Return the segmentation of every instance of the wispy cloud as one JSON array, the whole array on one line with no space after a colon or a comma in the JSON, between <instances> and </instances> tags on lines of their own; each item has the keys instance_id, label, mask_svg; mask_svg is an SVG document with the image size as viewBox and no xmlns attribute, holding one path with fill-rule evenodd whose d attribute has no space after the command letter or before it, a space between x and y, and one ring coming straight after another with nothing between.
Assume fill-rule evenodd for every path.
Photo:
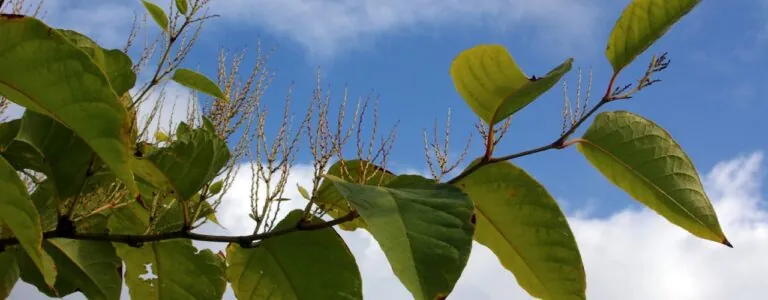
<instances>
[{"instance_id":1,"label":"wispy cloud","mask_svg":"<svg viewBox=\"0 0 768 300\"><path fill-rule=\"evenodd\" d=\"M416 31L425 27L447 25L478 26L499 31L541 29L540 40L563 47L588 44L592 41L597 23L601 22L600 13L604 0L540 0L536 1L518 0L480 0L472 1L450 0L242 0L229 0L214 3L214 10L225 18L233 21L239 26L250 24L263 27L267 32L287 37L304 46L311 54L321 57L330 57L338 52L366 45L383 35L403 31Z\"/></svg>"}]
</instances>

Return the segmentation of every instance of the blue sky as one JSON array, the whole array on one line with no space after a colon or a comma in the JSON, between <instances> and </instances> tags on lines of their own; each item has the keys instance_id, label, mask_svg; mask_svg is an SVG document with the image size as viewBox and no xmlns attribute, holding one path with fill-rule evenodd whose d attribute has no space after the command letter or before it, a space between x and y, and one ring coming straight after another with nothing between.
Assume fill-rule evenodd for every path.
<instances>
[{"instance_id":1,"label":"blue sky","mask_svg":"<svg viewBox=\"0 0 768 300\"><path fill-rule=\"evenodd\" d=\"M764 208L766 195L762 188L765 165L762 154L768 149L766 117L768 102L762 99L762 83L768 81L768 16L768 1L704 1L619 77L619 83L631 83L641 75L652 53L668 52L673 64L658 76L663 80L630 100L609 104L602 111L625 109L641 114L666 128L684 148L701 173L735 249L728 250L695 239L640 206L619 189L612 186L573 149L547 152L513 161L537 178L566 208L585 257L591 299L614 299L623 295L621 288L639 291L636 299L722 299L738 288L738 299L763 299L759 273L768 276L768 213ZM184 65L214 75L218 47L234 50L260 42L267 48L280 45L269 65L279 70L267 96L279 108L289 84L294 81L294 110L303 111L313 90L315 69L321 65L324 84L330 84L338 97L345 84L355 98L373 91L379 96L381 126L385 130L400 121L391 163L394 170L425 170L421 130L430 129L435 119L443 124L448 107L452 107L452 149L460 150L477 120L455 90L448 72L453 58L463 50L481 43L504 44L527 74L542 75L568 57L575 58L574 70L565 77L573 95L578 67L594 73L593 95L601 96L612 73L603 51L611 27L628 1L586 0L478 0L474 2L451 0L253 0L213 0L212 9L222 16L209 22L197 47ZM142 12L138 1L58 1L48 1L49 22L58 26L79 29L110 46L121 45L134 11ZM496 154L512 153L550 143L560 132L563 98L560 84L514 117L511 129ZM525 296L487 250L475 246L466 277L459 283L456 299L504 299L510 295ZM367 299L384 299L376 291L387 291L408 298L387 267L375 242L361 233L345 234L363 270ZM231 205L223 208L224 215L242 211L236 189L230 192ZM469 157L477 157L483 150L476 134ZM306 175L299 166L292 180L306 182ZM611 276L624 267L632 276ZM310 162L305 150L298 162ZM664 285L676 281L676 288Z\"/></svg>"}]
</instances>

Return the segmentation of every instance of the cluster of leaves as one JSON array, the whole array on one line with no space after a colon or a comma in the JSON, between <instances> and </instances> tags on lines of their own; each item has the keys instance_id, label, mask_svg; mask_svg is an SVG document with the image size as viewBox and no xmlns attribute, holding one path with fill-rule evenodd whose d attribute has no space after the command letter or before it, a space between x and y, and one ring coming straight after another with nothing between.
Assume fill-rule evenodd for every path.
<instances>
[{"instance_id":1,"label":"cluster of leaves","mask_svg":"<svg viewBox=\"0 0 768 300\"><path fill-rule=\"evenodd\" d=\"M562 209L538 181L508 160L544 151L576 145L585 158L614 184L673 223L696 236L730 246L691 161L667 131L643 117L626 111L600 112L582 137L569 139L576 129L606 103L624 99L654 82L649 76L667 66L665 57L655 58L635 89L613 88L618 74L700 1L632 0L612 31L606 52L614 71L604 97L551 144L519 153L494 157L495 127L551 89L571 68L573 60L568 59L541 78L528 78L502 45L481 45L460 53L450 68L457 91L486 125L486 152L455 177L444 182L415 175L396 175L366 160L341 160L329 168L317 190L299 189L310 204L336 219L324 221L298 209L290 213L268 232L244 236L213 236L191 232L201 220L216 219L208 199L221 191L221 184L214 181L231 156L228 146L207 117L199 129L182 122L172 137L162 136L163 143L150 144L137 139L134 106L128 93L136 81L130 58L120 51L105 49L77 32L53 28L29 16L2 14L0 18L0 95L27 109L22 118L0 123L0 296L7 297L18 278L34 285L45 295L62 297L79 291L91 299L119 299L124 277L133 299L221 299L228 282L238 299L362 299L362 279L354 258L333 226L346 230L366 230L380 243L394 273L416 299L445 299L451 293L469 258L473 240L490 248L530 295L544 299L586 299L585 271L576 241ZM224 101L228 98L215 83L195 71L179 68L172 78L178 83ZM191 240L229 242L226 252L197 251ZM169 19L160 7L143 0L150 16L166 31ZM189 8L186 0L175 0L176 9L184 15ZM143 278L147 265L151 265L155 278ZM23 179L38 178L31 191Z\"/></svg>"}]
</instances>

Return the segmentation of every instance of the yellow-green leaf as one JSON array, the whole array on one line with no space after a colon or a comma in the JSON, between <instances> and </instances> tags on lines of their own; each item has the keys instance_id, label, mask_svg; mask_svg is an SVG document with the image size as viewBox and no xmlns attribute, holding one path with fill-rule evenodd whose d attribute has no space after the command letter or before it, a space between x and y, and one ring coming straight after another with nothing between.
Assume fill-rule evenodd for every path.
<instances>
[{"instance_id":1,"label":"yellow-green leaf","mask_svg":"<svg viewBox=\"0 0 768 300\"><path fill-rule=\"evenodd\" d=\"M522 109L531 103L557 83L563 75L570 71L573 59L569 58L546 74L535 79L526 76L503 45L488 44L473 47L460 53L454 60L451 66L450 73L456 89L470 107L481 119L490 124L496 124Z\"/></svg>"},{"instance_id":2,"label":"yellow-green leaf","mask_svg":"<svg viewBox=\"0 0 768 300\"><path fill-rule=\"evenodd\" d=\"M143 5L157 25L164 31L169 32L169 20L166 14L162 8L151 2L144 0L142 0Z\"/></svg>"},{"instance_id":3,"label":"yellow-green leaf","mask_svg":"<svg viewBox=\"0 0 768 300\"><path fill-rule=\"evenodd\" d=\"M223 100L227 100L226 96L216 84L204 75L192 70L182 68L176 70L172 78L176 82L184 86Z\"/></svg>"},{"instance_id":4,"label":"yellow-green leaf","mask_svg":"<svg viewBox=\"0 0 768 300\"><path fill-rule=\"evenodd\" d=\"M0 95L30 110L47 115L71 129L93 149L133 194L137 191L129 166L129 132L130 124L126 108L121 104L106 75L85 52L74 45L58 31L33 18L0 15L0 35L4 41L0 45Z\"/></svg>"},{"instance_id":5,"label":"yellow-green leaf","mask_svg":"<svg viewBox=\"0 0 768 300\"><path fill-rule=\"evenodd\" d=\"M105 49L99 46L95 41L84 35L75 31L60 29L58 30L74 44L89 55L96 65L100 67L107 77L113 89L119 97L128 92L135 84L136 80L136 76L133 70L133 64L129 56L120 50L116 49Z\"/></svg>"},{"instance_id":6,"label":"yellow-green leaf","mask_svg":"<svg viewBox=\"0 0 768 300\"><path fill-rule=\"evenodd\" d=\"M156 132L154 136L156 140L160 142L171 142L171 140L169 136L167 134L160 130L156 131Z\"/></svg>"},{"instance_id":7,"label":"yellow-green leaf","mask_svg":"<svg viewBox=\"0 0 768 300\"><path fill-rule=\"evenodd\" d=\"M387 258L395 274L417 300L443 299L451 293L465 266L471 250L474 227L471 222L472 212L472 204L468 197L457 188L447 184L438 184L433 180L413 175L398 176L383 187L351 183L342 180L332 175L326 175L326 180L330 180L366 222L368 230L378 242Z\"/></svg>"},{"instance_id":8,"label":"yellow-green leaf","mask_svg":"<svg viewBox=\"0 0 768 300\"><path fill-rule=\"evenodd\" d=\"M35 267L39 269L44 276L45 282L48 286L53 286L56 276L56 270L52 260L42 249L43 234L40 216L31 199L24 184L17 174L15 170L4 158L0 157L0 191L2 191L2 197L0 197L0 222L5 224L19 241L20 245L33 261Z\"/></svg>"},{"instance_id":9,"label":"yellow-green leaf","mask_svg":"<svg viewBox=\"0 0 768 300\"><path fill-rule=\"evenodd\" d=\"M231 283L236 297L242 300L277 299L309 299L316 300L363 299L361 275L354 258L343 240L333 228L328 228L320 230L301 231L264 240L257 247L245 249L235 244L230 244L227 249L227 276ZM303 216L303 210L293 210L275 228L275 230L287 229L296 226Z\"/></svg>"},{"instance_id":10,"label":"yellow-green leaf","mask_svg":"<svg viewBox=\"0 0 768 300\"><path fill-rule=\"evenodd\" d=\"M188 5L187 0L175 0L175 5L178 10L181 14L186 15L188 11Z\"/></svg>"},{"instance_id":11,"label":"yellow-green leaf","mask_svg":"<svg viewBox=\"0 0 768 300\"><path fill-rule=\"evenodd\" d=\"M633 0L625 9L611 32L606 50L606 56L611 63L616 74L632 62L635 58L650 47L654 42L660 38L678 21L687 14L701 1L699 0Z\"/></svg>"},{"instance_id":12,"label":"yellow-green leaf","mask_svg":"<svg viewBox=\"0 0 768 300\"><path fill-rule=\"evenodd\" d=\"M582 260L576 241L564 214L556 202L543 186L523 170L506 161L483 166L455 184L468 194L475 206L476 224L474 239L494 252L503 266L514 274L519 285L525 289L531 296L542 299L585 299L586 277Z\"/></svg>"},{"instance_id":13,"label":"yellow-green leaf","mask_svg":"<svg viewBox=\"0 0 768 300\"><path fill-rule=\"evenodd\" d=\"M302 197L306 199L307 200L311 200L311 197L308 191L303 187L297 183L297 188Z\"/></svg>"},{"instance_id":14,"label":"yellow-green leaf","mask_svg":"<svg viewBox=\"0 0 768 300\"><path fill-rule=\"evenodd\" d=\"M696 236L730 246L721 228L713 207L703 188L700 178L691 160L669 133L653 122L635 114L624 111L600 113L579 141L578 149L596 169L600 171L609 181L626 191L632 197L658 213L674 224L679 226Z\"/></svg>"},{"instance_id":15,"label":"yellow-green leaf","mask_svg":"<svg viewBox=\"0 0 768 300\"><path fill-rule=\"evenodd\" d=\"M209 195L216 195L222 191L223 187L223 180L219 180L214 182L209 186L209 187L208 191Z\"/></svg>"}]
</instances>

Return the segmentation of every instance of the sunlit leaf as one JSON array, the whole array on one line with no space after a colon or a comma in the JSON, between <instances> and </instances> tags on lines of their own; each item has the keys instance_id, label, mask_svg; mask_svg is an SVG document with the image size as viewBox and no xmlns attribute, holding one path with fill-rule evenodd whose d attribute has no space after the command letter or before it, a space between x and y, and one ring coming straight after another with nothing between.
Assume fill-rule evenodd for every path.
<instances>
[{"instance_id":1,"label":"sunlit leaf","mask_svg":"<svg viewBox=\"0 0 768 300\"><path fill-rule=\"evenodd\" d=\"M635 58L650 47L654 42L660 38L678 21L696 6L701 0L633 0L625 9L611 32L606 50L606 56L611 63L616 74L632 62Z\"/></svg>"},{"instance_id":2,"label":"sunlit leaf","mask_svg":"<svg viewBox=\"0 0 768 300\"><path fill-rule=\"evenodd\" d=\"M236 298L244 300L273 299L305 299L310 300L362 299L362 285L361 276L354 258L341 237L331 228L311 231L301 231L268 239L260 243L257 247L245 249L235 244L230 244L227 249L228 270L227 276L232 284ZM273 230L279 230L294 227L302 219L303 210L293 210Z\"/></svg>"},{"instance_id":3,"label":"sunlit leaf","mask_svg":"<svg viewBox=\"0 0 768 300\"><path fill-rule=\"evenodd\" d=\"M189 69L180 68L176 70L172 78L176 82L187 87L217 98L220 99L227 100L226 96L216 84L204 75Z\"/></svg>"},{"instance_id":4,"label":"sunlit leaf","mask_svg":"<svg viewBox=\"0 0 768 300\"><path fill-rule=\"evenodd\" d=\"M594 167L598 169L610 182L621 188L634 198L658 213L674 224L678 225L698 237L730 246L722 230L712 205L704 190L698 174L691 160L676 141L661 127L649 120L629 112L618 111L599 114L578 144L578 149Z\"/></svg>"},{"instance_id":5,"label":"sunlit leaf","mask_svg":"<svg viewBox=\"0 0 768 300\"><path fill-rule=\"evenodd\" d=\"M164 31L169 32L169 20L165 12L157 5L149 1L142 0L142 2L147 11L159 27Z\"/></svg>"},{"instance_id":6,"label":"sunlit leaf","mask_svg":"<svg viewBox=\"0 0 768 300\"><path fill-rule=\"evenodd\" d=\"M45 283L50 286L54 283L56 276L56 270L50 257L43 251L42 246L43 237L40 217L30 197L24 184L17 174L14 168L4 159L0 156L0 191L2 191L2 197L0 197L0 222L5 224L19 241L21 246L31 258L35 267L39 269L44 275Z\"/></svg>"},{"instance_id":7,"label":"sunlit leaf","mask_svg":"<svg viewBox=\"0 0 768 300\"><path fill-rule=\"evenodd\" d=\"M133 71L133 64L129 56L120 50L116 49L105 49L101 47L94 41L88 37L75 31L60 29L58 30L74 44L89 55L96 65L100 67L107 77L113 89L118 96L125 94L135 85L136 79L136 75Z\"/></svg>"},{"instance_id":8,"label":"sunlit leaf","mask_svg":"<svg viewBox=\"0 0 768 300\"><path fill-rule=\"evenodd\" d=\"M473 111L488 124L496 124L522 109L531 103L557 83L563 75L570 71L573 59L569 58L563 63L541 77L529 78L520 68L504 46L500 45L489 44L476 46L462 52L456 57L451 66L450 72L456 89Z\"/></svg>"},{"instance_id":9,"label":"sunlit leaf","mask_svg":"<svg viewBox=\"0 0 768 300\"><path fill-rule=\"evenodd\" d=\"M71 129L88 144L126 185L133 194L137 191L129 165L129 132L130 124L126 108L122 105L103 70L83 51L74 45L58 31L33 18L2 15L0 19L0 35L4 38L0 45L0 95L30 110L47 115Z\"/></svg>"},{"instance_id":10,"label":"sunlit leaf","mask_svg":"<svg viewBox=\"0 0 768 300\"><path fill-rule=\"evenodd\" d=\"M170 299L196 299L205 300L222 298L226 285L226 279L224 271L225 265L211 250L207 249L200 251L193 246L191 240L177 239L145 244L137 248L122 244L115 244L118 256L124 260L126 266L125 281L129 289L131 299L161 300ZM149 224L148 215L145 209L137 205L131 205L117 210L110 216L109 223L110 234L143 234Z\"/></svg>"},{"instance_id":11,"label":"sunlit leaf","mask_svg":"<svg viewBox=\"0 0 768 300\"><path fill-rule=\"evenodd\" d=\"M368 161L362 160L349 160L345 161L339 161L332 165L327 172L327 174L339 177L349 182L360 183L374 186L385 185L395 177L393 173ZM327 180L323 180L318 188L316 196L315 203L317 205L331 216L335 218L341 217L350 213L350 205L339 192L334 184ZM344 230L352 231L358 228L366 228L365 221L359 218L350 222L343 223L339 227Z\"/></svg>"},{"instance_id":12,"label":"sunlit leaf","mask_svg":"<svg viewBox=\"0 0 768 300\"><path fill-rule=\"evenodd\" d=\"M506 161L483 166L455 184L466 192L475 205L476 221L475 240L492 250L504 267L514 274L518 282L531 296L542 299L585 299L586 276L578 246L564 214L556 202L543 186L523 170Z\"/></svg>"},{"instance_id":13,"label":"sunlit leaf","mask_svg":"<svg viewBox=\"0 0 768 300\"><path fill-rule=\"evenodd\" d=\"M448 296L453 289L465 266L471 250L474 227L471 222L472 212L472 204L468 197L459 189L447 184L438 184L431 180L415 175L398 176L383 187L364 185L346 182L332 175L326 175L326 179L334 183L340 192L354 207L367 224L367 229L379 243L395 274L417 300L443 299Z\"/></svg>"}]
</instances>

